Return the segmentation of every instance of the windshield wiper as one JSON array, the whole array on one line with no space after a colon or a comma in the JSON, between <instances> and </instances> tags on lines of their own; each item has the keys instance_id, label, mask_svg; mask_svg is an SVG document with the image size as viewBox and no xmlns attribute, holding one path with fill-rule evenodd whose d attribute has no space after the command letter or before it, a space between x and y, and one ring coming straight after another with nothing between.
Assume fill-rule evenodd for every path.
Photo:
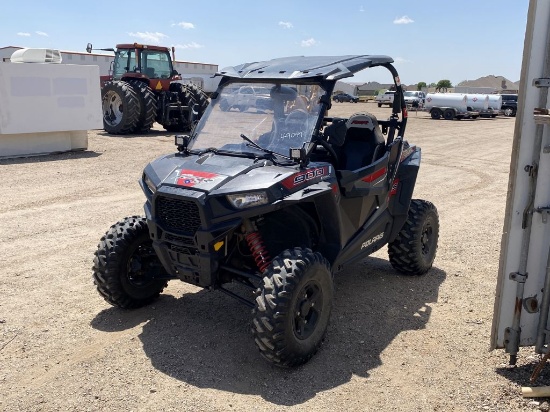
<instances>
[{"instance_id":1,"label":"windshield wiper","mask_svg":"<svg viewBox=\"0 0 550 412\"><path fill-rule=\"evenodd\" d=\"M243 140L248 141L247 146L255 148L261 151L274 157L274 156L278 156L282 157L286 159L292 160L291 158L285 155L272 151L268 149L264 148L243 134L239 135Z\"/></svg>"}]
</instances>

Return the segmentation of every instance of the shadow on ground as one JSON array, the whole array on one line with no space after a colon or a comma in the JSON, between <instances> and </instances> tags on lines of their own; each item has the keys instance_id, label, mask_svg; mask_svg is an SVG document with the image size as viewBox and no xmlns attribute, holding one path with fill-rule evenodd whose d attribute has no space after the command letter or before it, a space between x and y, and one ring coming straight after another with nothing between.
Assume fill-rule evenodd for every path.
<instances>
[{"instance_id":1,"label":"shadow on ground","mask_svg":"<svg viewBox=\"0 0 550 412\"><path fill-rule=\"evenodd\" d=\"M17 164L38 163L56 161L72 159L82 159L99 157L102 153L86 150L77 150L79 151L59 152L55 152L47 154L33 155L24 156L18 157L0 158L0 164L4 165L9 164Z\"/></svg>"},{"instance_id":2,"label":"shadow on ground","mask_svg":"<svg viewBox=\"0 0 550 412\"><path fill-rule=\"evenodd\" d=\"M495 368L497 373L510 381L520 386L550 386L550 363L547 361L546 363L542 363L542 367L532 383L530 380L533 374L539 365L540 358L537 356L531 356L527 359L520 358L519 362L523 363L517 366L503 366ZM546 400L550 400L549 396Z\"/></svg>"},{"instance_id":3,"label":"shadow on ground","mask_svg":"<svg viewBox=\"0 0 550 412\"><path fill-rule=\"evenodd\" d=\"M152 306L127 313L113 307L100 312L91 323L95 329L107 332L125 330L146 321L140 336L145 353L151 360L153 366L163 373L199 388L212 388L235 393L257 395L276 405L296 405L313 398L316 394L349 382L353 375L368 377L371 371L381 365L380 354L402 331L423 329L430 318L432 303L437 301L439 288L446 276L445 272L435 268L422 277L399 276L385 259L368 258L335 276L335 298L331 320L326 339L321 349L308 364L295 369L281 369L273 366L262 359L250 334L251 313L245 306L219 292L202 291L177 297L164 295Z\"/></svg>"}]
</instances>

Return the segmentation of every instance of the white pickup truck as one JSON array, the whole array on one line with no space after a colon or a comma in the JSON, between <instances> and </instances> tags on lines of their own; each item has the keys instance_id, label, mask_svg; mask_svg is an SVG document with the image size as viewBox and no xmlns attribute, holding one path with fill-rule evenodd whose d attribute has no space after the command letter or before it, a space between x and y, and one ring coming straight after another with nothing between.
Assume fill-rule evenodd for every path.
<instances>
[{"instance_id":1,"label":"white pickup truck","mask_svg":"<svg viewBox=\"0 0 550 412\"><path fill-rule=\"evenodd\" d=\"M415 108L421 108L424 106L425 102L426 94L422 91L405 91L404 94L404 98L406 105Z\"/></svg>"},{"instance_id":2,"label":"white pickup truck","mask_svg":"<svg viewBox=\"0 0 550 412\"><path fill-rule=\"evenodd\" d=\"M263 109L271 109L271 103L270 93L269 89L259 87L243 86L228 95L223 95L220 104L221 110L226 111L233 109L237 109L240 111L246 111L249 107L253 107Z\"/></svg>"},{"instance_id":3,"label":"white pickup truck","mask_svg":"<svg viewBox=\"0 0 550 412\"><path fill-rule=\"evenodd\" d=\"M393 91L387 90L384 94L380 94L375 97L375 101L378 105L379 108L383 105L387 105L391 108L393 104L395 91Z\"/></svg>"}]
</instances>

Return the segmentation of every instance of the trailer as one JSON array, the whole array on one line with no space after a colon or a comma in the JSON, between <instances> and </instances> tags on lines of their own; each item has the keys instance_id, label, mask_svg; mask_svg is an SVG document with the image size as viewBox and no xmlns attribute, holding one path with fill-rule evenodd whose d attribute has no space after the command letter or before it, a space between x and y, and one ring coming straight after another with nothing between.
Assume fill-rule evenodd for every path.
<instances>
[{"instance_id":1,"label":"trailer","mask_svg":"<svg viewBox=\"0 0 550 412\"><path fill-rule=\"evenodd\" d=\"M515 365L520 347L534 347L534 352L543 355L540 368L550 355L550 328L549 321L550 297L550 165L550 120L548 94L550 86L550 2L543 0L530 0L527 22L517 115L515 125L510 172L503 230L490 345L491 349L504 349L510 355L509 364Z\"/></svg>"},{"instance_id":2,"label":"trailer","mask_svg":"<svg viewBox=\"0 0 550 412\"><path fill-rule=\"evenodd\" d=\"M459 120L468 118L475 119L479 118L479 112L473 110L469 110L467 102L467 97L465 94L449 93L427 93L425 101L425 108L429 113L432 119L437 120L443 118L446 120L451 120L455 119Z\"/></svg>"},{"instance_id":3,"label":"trailer","mask_svg":"<svg viewBox=\"0 0 550 412\"><path fill-rule=\"evenodd\" d=\"M500 113L500 109L502 104L502 97L499 95L475 94L467 93L467 105L469 110L478 111L480 116L481 117L490 118L494 118Z\"/></svg>"}]
</instances>

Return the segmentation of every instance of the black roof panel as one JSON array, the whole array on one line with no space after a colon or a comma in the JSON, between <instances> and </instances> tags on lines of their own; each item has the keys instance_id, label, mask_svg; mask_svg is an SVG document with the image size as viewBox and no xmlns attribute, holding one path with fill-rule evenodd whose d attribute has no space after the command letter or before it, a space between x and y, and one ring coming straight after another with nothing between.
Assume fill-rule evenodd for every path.
<instances>
[{"instance_id":1,"label":"black roof panel","mask_svg":"<svg viewBox=\"0 0 550 412\"><path fill-rule=\"evenodd\" d=\"M327 80L336 80L347 77L351 77L355 73L367 68L393 62L391 57L383 55L349 55L345 56L300 56L279 58L267 61L242 64L238 66L225 68L219 71L216 75L247 79L298 79L315 78L320 77Z\"/></svg>"}]
</instances>

